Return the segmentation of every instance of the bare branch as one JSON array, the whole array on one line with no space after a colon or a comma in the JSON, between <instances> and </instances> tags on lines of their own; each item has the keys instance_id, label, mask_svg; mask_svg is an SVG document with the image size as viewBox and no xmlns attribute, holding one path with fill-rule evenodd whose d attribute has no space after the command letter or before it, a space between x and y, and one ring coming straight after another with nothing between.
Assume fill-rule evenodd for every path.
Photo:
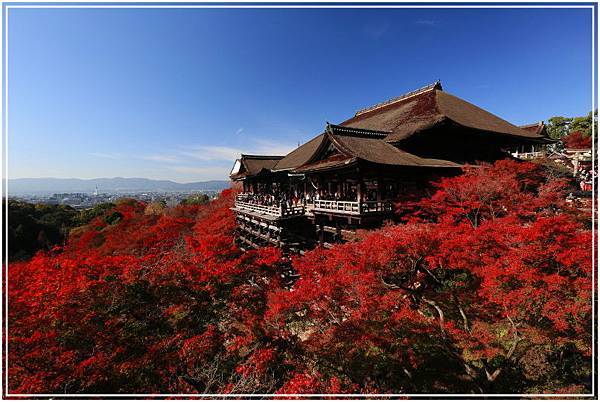
<instances>
[{"instance_id":1,"label":"bare branch","mask_svg":"<svg viewBox=\"0 0 600 402\"><path fill-rule=\"evenodd\" d=\"M515 352L519 342L523 340L518 333L517 326L511 318L511 317L507 315L507 318L511 324L513 328L514 332L513 336L514 336L513 342L510 348L505 357L507 361L511 359ZM496 380L496 379L502 371L502 368L497 368L491 375L486 368L485 372L488 380L488 381L492 382Z\"/></svg>"},{"instance_id":2,"label":"bare branch","mask_svg":"<svg viewBox=\"0 0 600 402\"><path fill-rule=\"evenodd\" d=\"M467 317L457 296L452 291L452 296L454 301L456 304L463 321L463 326L466 332L470 334L471 334L471 331L468 318Z\"/></svg>"},{"instance_id":3,"label":"bare branch","mask_svg":"<svg viewBox=\"0 0 600 402\"><path fill-rule=\"evenodd\" d=\"M442 335L445 339L446 334L444 328L445 324L444 323L444 315L443 311L439 306L437 303L432 300L422 297L421 300L422 300L428 304L435 308L438 314L440 330L442 334Z\"/></svg>"}]
</instances>

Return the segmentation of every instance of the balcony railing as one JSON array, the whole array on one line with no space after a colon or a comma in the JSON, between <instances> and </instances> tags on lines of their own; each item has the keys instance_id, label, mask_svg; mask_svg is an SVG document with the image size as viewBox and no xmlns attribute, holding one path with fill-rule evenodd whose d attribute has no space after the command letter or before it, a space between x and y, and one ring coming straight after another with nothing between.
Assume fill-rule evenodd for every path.
<instances>
[{"instance_id":1,"label":"balcony railing","mask_svg":"<svg viewBox=\"0 0 600 402\"><path fill-rule=\"evenodd\" d=\"M388 200L384 201L364 201L360 202L356 201L346 201L324 200L314 200L314 211L331 212L339 212L348 214L359 215L371 213L393 212L393 202Z\"/></svg>"},{"instance_id":2,"label":"balcony railing","mask_svg":"<svg viewBox=\"0 0 600 402\"><path fill-rule=\"evenodd\" d=\"M263 205L250 200L243 194L239 194L236 198L235 204L236 208L274 217L290 217L304 214L305 210L304 205L289 206L285 205L277 206L273 206Z\"/></svg>"},{"instance_id":3,"label":"balcony railing","mask_svg":"<svg viewBox=\"0 0 600 402\"><path fill-rule=\"evenodd\" d=\"M311 204L290 206L284 205L278 206L274 206L263 205L256 202L247 194L242 193L236 197L235 206L239 209L274 217L289 217L303 215L307 212L331 212L352 215L360 215L374 213L383 213L392 212L394 203L390 200L380 201L364 201L360 202L356 201L318 200L313 200Z\"/></svg>"},{"instance_id":4,"label":"balcony railing","mask_svg":"<svg viewBox=\"0 0 600 402\"><path fill-rule=\"evenodd\" d=\"M314 205L313 209L319 211L328 211L343 212L355 214L358 214L360 209L358 202L348 201L322 200L314 200L313 205Z\"/></svg>"},{"instance_id":5,"label":"balcony railing","mask_svg":"<svg viewBox=\"0 0 600 402\"><path fill-rule=\"evenodd\" d=\"M535 151L533 152L513 152L511 155L514 157L521 159L535 159L544 157L547 153L543 151Z\"/></svg>"}]
</instances>

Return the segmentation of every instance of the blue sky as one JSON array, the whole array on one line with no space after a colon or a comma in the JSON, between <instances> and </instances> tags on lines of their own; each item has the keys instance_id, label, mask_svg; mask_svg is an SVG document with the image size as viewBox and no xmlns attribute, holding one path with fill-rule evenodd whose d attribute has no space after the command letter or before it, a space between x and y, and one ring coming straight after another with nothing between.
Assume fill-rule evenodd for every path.
<instances>
[{"instance_id":1,"label":"blue sky","mask_svg":"<svg viewBox=\"0 0 600 402\"><path fill-rule=\"evenodd\" d=\"M225 178L239 152L281 154L320 133L326 122L342 122L357 110L441 79L444 89L518 125L558 116L585 115L591 108L591 10L574 9L389 9L381 10L317 9L10 9L9 14L9 177L145 177L183 182Z\"/></svg>"}]
</instances>

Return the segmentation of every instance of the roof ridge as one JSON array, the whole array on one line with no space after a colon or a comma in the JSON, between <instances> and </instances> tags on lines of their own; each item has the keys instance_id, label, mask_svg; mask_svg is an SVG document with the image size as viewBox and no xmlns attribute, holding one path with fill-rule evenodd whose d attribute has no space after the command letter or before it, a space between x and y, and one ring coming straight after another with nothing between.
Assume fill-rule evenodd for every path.
<instances>
[{"instance_id":1,"label":"roof ridge","mask_svg":"<svg viewBox=\"0 0 600 402\"><path fill-rule=\"evenodd\" d=\"M443 90L440 80L437 80L436 82L396 97L389 99L388 100L374 105L360 110L355 113L355 117L360 115L380 108L414 96L419 95L425 92L435 89Z\"/></svg>"},{"instance_id":2,"label":"roof ridge","mask_svg":"<svg viewBox=\"0 0 600 402\"><path fill-rule=\"evenodd\" d=\"M247 154L241 154L241 157L259 159L273 159L282 158L285 156L277 155L265 155Z\"/></svg>"},{"instance_id":3,"label":"roof ridge","mask_svg":"<svg viewBox=\"0 0 600 402\"><path fill-rule=\"evenodd\" d=\"M517 126L521 128L528 127L532 127L545 125L543 121L539 121L539 122L527 124Z\"/></svg>"},{"instance_id":4,"label":"roof ridge","mask_svg":"<svg viewBox=\"0 0 600 402\"><path fill-rule=\"evenodd\" d=\"M339 125L331 124L327 121L326 131L334 132L340 132L344 134L348 133L349 134L357 134L366 136L370 137L379 138L383 139L384 138L391 133L391 131L375 130L369 129L348 127Z\"/></svg>"}]
</instances>

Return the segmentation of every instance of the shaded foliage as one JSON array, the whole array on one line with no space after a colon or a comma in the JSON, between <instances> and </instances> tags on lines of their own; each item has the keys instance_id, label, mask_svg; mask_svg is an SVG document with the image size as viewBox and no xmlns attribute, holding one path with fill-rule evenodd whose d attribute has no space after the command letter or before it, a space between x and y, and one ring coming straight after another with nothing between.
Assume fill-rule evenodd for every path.
<instances>
[{"instance_id":1,"label":"shaded foliage","mask_svg":"<svg viewBox=\"0 0 600 402\"><path fill-rule=\"evenodd\" d=\"M57 205L36 205L14 200L3 200L3 207L8 209L8 219L5 223L8 227L8 241L10 246L7 250L3 248L3 259L22 259L31 257L37 250L47 250L55 245L63 243L67 236L69 229L77 224L77 211L69 206Z\"/></svg>"},{"instance_id":2,"label":"shaded foliage","mask_svg":"<svg viewBox=\"0 0 600 402\"><path fill-rule=\"evenodd\" d=\"M8 219L6 223L8 227L8 242L9 246L7 250L3 249L3 258L6 259L8 250L8 259L13 260L26 259L32 257L37 251L42 250L49 251L53 246L64 245L71 229L88 223L93 219L99 216L103 216L116 206L112 203L103 203L84 210L77 210L67 205L33 204L15 200L3 200L3 207L8 209Z\"/></svg>"}]
</instances>

